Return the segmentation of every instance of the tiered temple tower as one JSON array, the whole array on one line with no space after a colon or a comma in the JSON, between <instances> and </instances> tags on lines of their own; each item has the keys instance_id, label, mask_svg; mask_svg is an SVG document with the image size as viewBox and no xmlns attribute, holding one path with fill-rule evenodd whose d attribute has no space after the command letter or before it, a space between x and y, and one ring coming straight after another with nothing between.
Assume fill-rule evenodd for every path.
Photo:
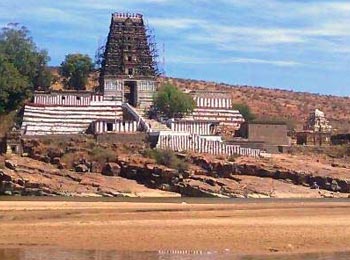
<instances>
[{"instance_id":1,"label":"tiered temple tower","mask_svg":"<svg viewBox=\"0 0 350 260\"><path fill-rule=\"evenodd\" d=\"M157 65L155 61L156 50L147 31L141 14L115 13L112 16L110 28L104 55L104 59L102 65L101 81L104 89L104 96L105 100L114 100L129 104L135 107L147 107L151 105L153 96L156 88Z\"/></svg>"}]
</instances>

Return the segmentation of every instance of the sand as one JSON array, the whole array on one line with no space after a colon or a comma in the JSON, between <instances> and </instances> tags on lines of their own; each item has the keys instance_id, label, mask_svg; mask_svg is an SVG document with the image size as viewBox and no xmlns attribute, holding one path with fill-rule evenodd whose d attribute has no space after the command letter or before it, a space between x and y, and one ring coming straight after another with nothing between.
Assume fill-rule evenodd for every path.
<instances>
[{"instance_id":1,"label":"sand","mask_svg":"<svg viewBox=\"0 0 350 260\"><path fill-rule=\"evenodd\" d=\"M17 248L35 246L49 246L67 249L76 249L136 251L181 250L215 250L222 251L227 250L240 254L265 254L350 251L350 203L343 201L305 201L268 201L228 204L148 203L118 202L24 201L0 201L0 248Z\"/></svg>"}]
</instances>

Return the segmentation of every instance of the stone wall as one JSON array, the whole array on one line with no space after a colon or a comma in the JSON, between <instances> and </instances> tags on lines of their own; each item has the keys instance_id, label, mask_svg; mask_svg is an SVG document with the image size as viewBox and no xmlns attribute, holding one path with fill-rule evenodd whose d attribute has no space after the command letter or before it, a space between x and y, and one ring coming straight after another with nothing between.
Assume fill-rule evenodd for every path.
<instances>
[{"instance_id":1,"label":"stone wall","mask_svg":"<svg viewBox=\"0 0 350 260\"><path fill-rule=\"evenodd\" d=\"M288 130L286 124L276 124L251 123L247 124L243 124L241 130L241 134L245 137L251 142L263 142L270 145L290 145L289 139L287 135Z\"/></svg>"}]
</instances>

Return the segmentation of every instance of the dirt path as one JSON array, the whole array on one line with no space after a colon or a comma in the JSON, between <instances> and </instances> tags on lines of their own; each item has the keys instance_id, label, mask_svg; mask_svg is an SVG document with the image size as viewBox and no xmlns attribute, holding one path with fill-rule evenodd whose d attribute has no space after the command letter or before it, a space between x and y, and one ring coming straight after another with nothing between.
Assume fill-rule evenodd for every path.
<instances>
[{"instance_id":1,"label":"dirt path","mask_svg":"<svg viewBox=\"0 0 350 260\"><path fill-rule=\"evenodd\" d=\"M70 249L85 249L147 251L170 250L229 250L233 252L247 254L322 252L350 251L350 202L269 202L242 204L190 204L110 202L56 202L0 201L0 248L35 246L52 246Z\"/></svg>"}]
</instances>

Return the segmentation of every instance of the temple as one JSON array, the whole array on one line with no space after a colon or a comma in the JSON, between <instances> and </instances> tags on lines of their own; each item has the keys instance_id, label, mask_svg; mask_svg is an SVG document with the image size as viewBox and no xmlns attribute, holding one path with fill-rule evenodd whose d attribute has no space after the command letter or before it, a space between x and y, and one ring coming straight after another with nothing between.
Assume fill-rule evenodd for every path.
<instances>
[{"instance_id":1,"label":"temple","mask_svg":"<svg viewBox=\"0 0 350 260\"><path fill-rule=\"evenodd\" d=\"M329 122L326 118L324 112L318 109L314 109L316 110L310 112L302 131L297 132L297 144L302 145L328 145L331 143L332 127Z\"/></svg>"},{"instance_id":2,"label":"temple","mask_svg":"<svg viewBox=\"0 0 350 260\"><path fill-rule=\"evenodd\" d=\"M135 107L149 107L152 102L153 95L156 89L156 77L158 74L156 59L156 50L152 35L148 34L148 30L146 28L141 14L136 14L114 13L111 20L110 30L105 49L104 59L102 63L101 80L104 90L104 96L105 100L114 100L127 103Z\"/></svg>"},{"instance_id":3,"label":"temple","mask_svg":"<svg viewBox=\"0 0 350 260\"><path fill-rule=\"evenodd\" d=\"M27 136L91 134L98 136L104 135L133 134L143 131L149 135L153 147L178 151L190 151L220 155L232 156L236 154L255 157L261 155L261 150L227 143L221 138L226 134L233 135L235 131L239 129L244 120L239 111L232 109L232 99L229 93L222 91L188 91L197 106L192 113L183 118L173 118L166 121L148 118L147 112L153 102L153 97L159 87L156 81L159 75L156 60L157 54L153 38L146 26L142 14L114 13L111 19L110 29L104 52L100 77L100 92L84 91L61 91L35 92L33 102L25 105L23 121L21 128L22 135Z\"/></svg>"}]
</instances>

